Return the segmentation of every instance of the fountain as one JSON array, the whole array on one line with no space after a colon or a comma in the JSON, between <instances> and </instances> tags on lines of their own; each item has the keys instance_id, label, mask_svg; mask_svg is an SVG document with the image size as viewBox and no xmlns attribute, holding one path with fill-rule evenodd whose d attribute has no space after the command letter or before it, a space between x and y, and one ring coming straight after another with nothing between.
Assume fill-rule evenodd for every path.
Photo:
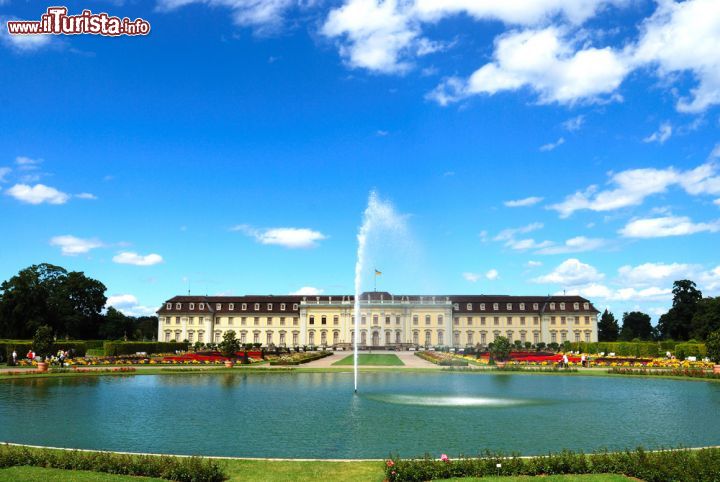
<instances>
[{"instance_id":1,"label":"fountain","mask_svg":"<svg viewBox=\"0 0 720 482\"><path fill-rule=\"evenodd\" d=\"M368 203L363 215L363 221L357 236L358 244L354 283L354 325L353 356L354 390L357 394L358 386L358 362L359 324L361 318L360 309L360 297L362 290L362 277L367 254L367 245L370 235L380 229L398 233L405 232L404 218L396 212L392 204L379 198L376 192L372 191L369 196Z\"/></svg>"}]
</instances>

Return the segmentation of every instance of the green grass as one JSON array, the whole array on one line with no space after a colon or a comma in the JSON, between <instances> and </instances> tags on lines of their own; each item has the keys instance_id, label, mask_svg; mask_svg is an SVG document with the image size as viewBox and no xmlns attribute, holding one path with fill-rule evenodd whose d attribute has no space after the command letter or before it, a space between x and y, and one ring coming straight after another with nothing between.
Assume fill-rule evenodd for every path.
<instances>
[{"instance_id":1,"label":"green grass","mask_svg":"<svg viewBox=\"0 0 720 482\"><path fill-rule=\"evenodd\" d=\"M163 482L163 479L159 479L146 477L138 477L83 471L71 471L37 467L20 466L0 469L0 482L40 482L57 481L80 482Z\"/></svg>"},{"instance_id":2,"label":"green grass","mask_svg":"<svg viewBox=\"0 0 720 482\"><path fill-rule=\"evenodd\" d=\"M247 461L233 460L222 462L231 482L249 481L260 482L281 481L296 482L335 481L381 482L384 476L382 462L302 462L280 461ZM79 482L160 482L162 479L116 475L112 474L21 466L4 469L0 469L0 482L39 482L56 481ZM447 480L467 482L580 482L626 482L632 480L620 475L602 474L600 475L575 475L532 477L499 477L451 479Z\"/></svg>"},{"instance_id":3,"label":"green grass","mask_svg":"<svg viewBox=\"0 0 720 482\"><path fill-rule=\"evenodd\" d=\"M395 354L358 354L358 366L404 366L404 364ZM335 366L343 366L354 365L353 355L350 355L332 364Z\"/></svg>"}]
</instances>

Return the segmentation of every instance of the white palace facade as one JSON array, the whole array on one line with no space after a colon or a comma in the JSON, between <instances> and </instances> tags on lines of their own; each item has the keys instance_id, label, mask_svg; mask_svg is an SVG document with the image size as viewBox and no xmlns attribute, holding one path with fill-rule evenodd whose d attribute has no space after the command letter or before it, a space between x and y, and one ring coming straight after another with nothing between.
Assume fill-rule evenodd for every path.
<instances>
[{"instance_id":1,"label":"white palace facade","mask_svg":"<svg viewBox=\"0 0 720 482\"><path fill-rule=\"evenodd\" d=\"M449 346L459 348L478 345L485 346L500 335L526 343L562 343L567 340L597 342L597 323L598 311L589 300L578 296L435 295L394 295L387 292L366 292L360 296L360 321L354 318L354 296L344 295L302 296L176 296L166 301L158 312L158 341L220 342L224 333L233 329L242 343L260 343L264 346L304 346L346 347L354 341L354 325L359 321L360 345L367 348L406 348L410 346Z\"/></svg>"}]
</instances>

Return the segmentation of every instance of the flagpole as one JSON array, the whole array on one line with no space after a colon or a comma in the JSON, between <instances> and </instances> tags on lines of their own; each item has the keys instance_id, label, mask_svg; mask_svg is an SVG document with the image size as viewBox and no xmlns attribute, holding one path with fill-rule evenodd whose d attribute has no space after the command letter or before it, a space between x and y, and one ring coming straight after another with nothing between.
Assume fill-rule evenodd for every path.
<instances>
[{"instance_id":1,"label":"flagpole","mask_svg":"<svg viewBox=\"0 0 720 482\"><path fill-rule=\"evenodd\" d=\"M377 282L377 270L378 269L374 268L374 292L377 292L376 286Z\"/></svg>"}]
</instances>

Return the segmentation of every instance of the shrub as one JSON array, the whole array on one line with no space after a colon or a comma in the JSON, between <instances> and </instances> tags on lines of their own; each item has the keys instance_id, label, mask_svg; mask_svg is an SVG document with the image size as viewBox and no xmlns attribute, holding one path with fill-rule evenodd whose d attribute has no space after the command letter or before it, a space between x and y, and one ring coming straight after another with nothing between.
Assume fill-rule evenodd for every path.
<instances>
[{"instance_id":1,"label":"shrub","mask_svg":"<svg viewBox=\"0 0 720 482\"><path fill-rule=\"evenodd\" d=\"M493 359L500 362L509 360L512 347L512 345L508 338L502 336L498 336L493 343L490 349L490 353Z\"/></svg>"},{"instance_id":2,"label":"shrub","mask_svg":"<svg viewBox=\"0 0 720 482\"><path fill-rule=\"evenodd\" d=\"M53 339L54 337L52 327L45 325L41 325L36 331L33 337L32 344L32 348L36 355L45 359L53 354Z\"/></svg>"},{"instance_id":3,"label":"shrub","mask_svg":"<svg viewBox=\"0 0 720 482\"><path fill-rule=\"evenodd\" d=\"M215 482L220 482L228 479L216 461L194 457L180 457L118 454L105 452L93 452L65 451L41 449L3 445L0 449L0 468L16 466L32 466L52 468L67 470L81 470L124 475L153 477L182 482L196 482L200 481Z\"/></svg>"},{"instance_id":4,"label":"shrub","mask_svg":"<svg viewBox=\"0 0 720 482\"><path fill-rule=\"evenodd\" d=\"M144 352L148 354L159 353L173 353L177 350L186 351L188 348L188 343L170 342L136 342L114 341L105 341L103 347L105 356L113 356L134 354L140 352Z\"/></svg>"},{"instance_id":5,"label":"shrub","mask_svg":"<svg viewBox=\"0 0 720 482\"><path fill-rule=\"evenodd\" d=\"M707 347L707 356L716 364L720 364L720 329L710 334L708 337L706 345Z\"/></svg>"}]
</instances>

